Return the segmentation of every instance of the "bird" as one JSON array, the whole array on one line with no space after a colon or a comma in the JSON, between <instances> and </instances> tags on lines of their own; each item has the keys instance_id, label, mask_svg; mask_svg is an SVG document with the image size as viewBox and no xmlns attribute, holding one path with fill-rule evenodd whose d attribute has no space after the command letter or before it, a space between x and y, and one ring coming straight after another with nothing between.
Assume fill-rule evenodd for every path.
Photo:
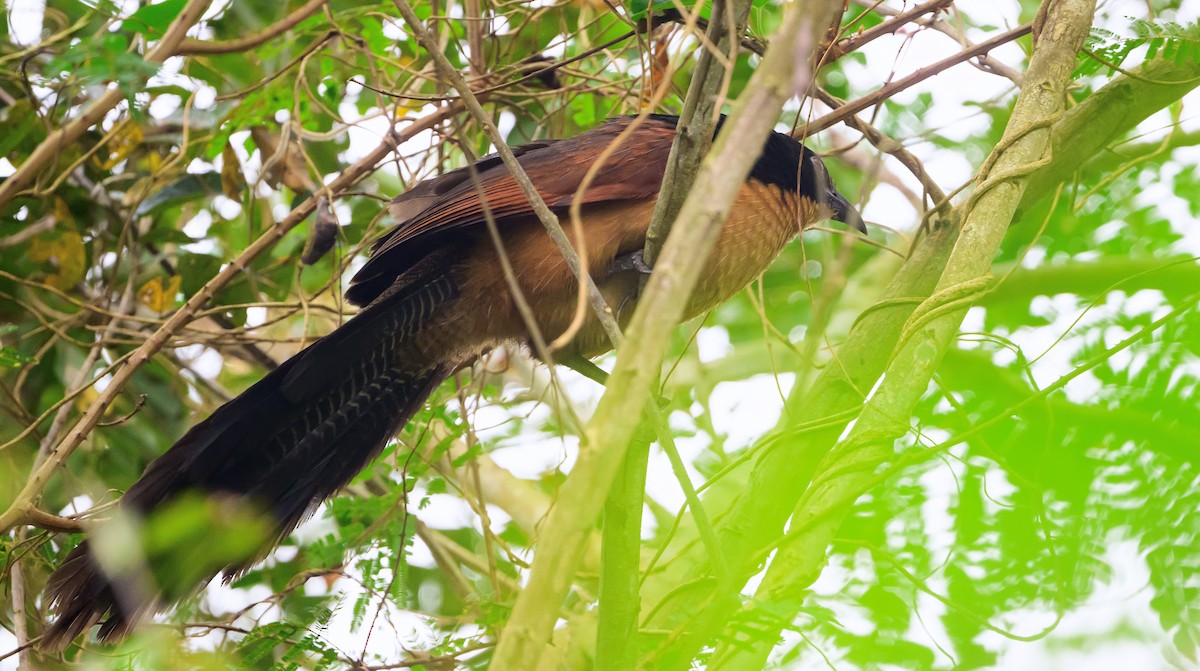
<instances>
[{"instance_id":1,"label":"bird","mask_svg":"<svg viewBox=\"0 0 1200 671\"><path fill-rule=\"evenodd\" d=\"M146 618L203 586L220 572L230 581L269 554L290 532L379 455L390 438L407 423L442 382L498 345L529 343L530 333L500 264L505 255L541 334L561 334L574 318L578 282L506 166L494 155L417 184L389 203L395 226L374 243L367 261L350 280L344 297L361 309L339 327L289 359L193 427L150 465L119 501L118 510L142 518L196 495L263 512L265 530L253 549L213 565L188 567L182 585L157 585L153 568L104 566L87 538L72 550L47 581L45 600L57 615L42 640L43 649L61 649L98 623L100 641L121 639ZM587 171L636 117L618 117L568 139L535 141L511 149L549 208L563 216L578 199L586 252L586 267L609 306L616 306L620 325L627 325L647 268L641 256L676 129L677 116L649 115L610 153L585 191L577 193ZM795 236L818 221L832 219L866 232L861 216L834 185L821 157L788 135L772 131L741 188L683 313L685 320L707 312L760 276ZM597 317L589 315L561 356L588 360L612 347ZM486 222L491 216L502 244L495 245Z\"/></svg>"}]
</instances>

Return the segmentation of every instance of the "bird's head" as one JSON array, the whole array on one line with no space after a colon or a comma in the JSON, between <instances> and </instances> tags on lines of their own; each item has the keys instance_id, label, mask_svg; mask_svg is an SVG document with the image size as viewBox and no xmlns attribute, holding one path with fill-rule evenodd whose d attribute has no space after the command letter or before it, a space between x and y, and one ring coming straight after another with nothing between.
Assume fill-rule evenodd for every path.
<instances>
[{"instance_id":1,"label":"bird's head","mask_svg":"<svg viewBox=\"0 0 1200 671\"><path fill-rule=\"evenodd\" d=\"M801 196L801 207L805 209L801 217L801 225L806 226L825 219L835 220L866 234L865 223L856 209L836 188L821 157L789 135L773 131L768 135L758 159L750 172L749 179ZM675 127L680 117L673 115L651 114L650 118ZM718 119L713 131L715 139L728 119L723 113ZM622 117L618 123L628 123L633 117Z\"/></svg>"},{"instance_id":2,"label":"bird's head","mask_svg":"<svg viewBox=\"0 0 1200 671\"><path fill-rule=\"evenodd\" d=\"M801 167L800 183L801 187L801 194L813 199L823 211L822 216L843 223L856 229L863 233L867 233L864 221L857 210L835 187L822 158L810 150L804 147L805 157L809 175L804 175L805 167Z\"/></svg>"},{"instance_id":3,"label":"bird's head","mask_svg":"<svg viewBox=\"0 0 1200 671\"><path fill-rule=\"evenodd\" d=\"M796 193L816 207L802 224L808 225L822 219L829 219L843 223L866 234L866 229L862 217L849 201L837 190L821 157L790 136L774 131L767 138L760 156L750 173L750 178Z\"/></svg>"}]
</instances>

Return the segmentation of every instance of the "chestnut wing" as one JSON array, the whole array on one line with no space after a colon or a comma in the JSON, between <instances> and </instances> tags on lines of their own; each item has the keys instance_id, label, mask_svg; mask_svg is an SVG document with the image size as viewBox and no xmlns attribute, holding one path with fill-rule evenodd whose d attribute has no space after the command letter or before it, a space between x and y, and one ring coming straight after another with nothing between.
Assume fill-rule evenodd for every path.
<instances>
[{"instance_id":1,"label":"chestnut wing","mask_svg":"<svg viewBox=\"0 0 1200 671\"><path fill-rule=\"evenodd\" d=\"M374 244L371 257L353 278L345 298L355 305L366 305L376 298L417 261L468 230L485 224L484 201L499 224L533 215L532 207L499 157L487 157L475 163L479 180L473 180L465 167L423 182L392 201L391 210L399 225ZM570 139L534 143L513 148L520 163L547 205L561 214L571 206L589 168L630 122L624 117ZM654 198L659 190L674 131L674 125L659 119L648 119L608 157L582 198L581 204Z\"/></svg>"}]
</instances>

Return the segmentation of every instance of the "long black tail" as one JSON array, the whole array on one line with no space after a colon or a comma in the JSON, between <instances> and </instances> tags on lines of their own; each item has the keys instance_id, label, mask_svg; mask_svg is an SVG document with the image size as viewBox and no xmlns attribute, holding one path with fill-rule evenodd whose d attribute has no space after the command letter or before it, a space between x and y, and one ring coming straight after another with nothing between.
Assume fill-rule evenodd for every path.
<instances>
[{"instance_id":1,"label":"long black tail","mask_svg":"<svg viewBox=\"0 0 1200 671\"><path fill-rule=\"evenodd\" d=\"M329 497L363 469L456 366L435 353L416 351L413 338L457 293L448 275L433 273L380 299L328 336L308 347L190 430L163 455L151 463L121 501L122 509L143 516L194 491L269 513L265 541L248 554L191 575L192 585L158 586L146 575L120 575L121 571L103 570L86 541L75 548L49 579L46 597L59 616L43 639L42 647L59 650L93 625L105 619L98 634L102 640L124 636L143 617L223 571L228 580L257 561Z\"/></svg>"}]
</instances>

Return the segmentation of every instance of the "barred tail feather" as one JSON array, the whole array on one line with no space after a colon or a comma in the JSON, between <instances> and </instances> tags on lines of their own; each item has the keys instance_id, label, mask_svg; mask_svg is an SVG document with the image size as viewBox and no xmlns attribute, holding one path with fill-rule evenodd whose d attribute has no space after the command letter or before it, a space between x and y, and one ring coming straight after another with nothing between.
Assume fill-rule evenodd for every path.
<instances>
[{"instance_id":1,"label":"barred tail feather","mask_svg":"<svg viewBox=\"0 0 1200 671\"><path fill-rule=\"evenodd\" d=\"M407 346L419 330L457 294L450 277L434 274L382 298L338 329L292 358L196 426L147 468L121 501L122 509L145 515L192 491L234 500L270 512L272 540L256 554L219 567L229 578L247 569L378 455L389 438L417 412L430 394L456 368L455 362L428 359L430 354ZM75 548L47 582L46 598L59 615L42 640L44 649L60 649L101 620L100 639L124 637L146 615L160 609L164 587L154 586L152 595L127 584L129 577L105 574L85 541ZM167 590L170 599L178 596L179 585ZM148 576L136 577L144 585Z\"/></svg>"}]
</instances>

